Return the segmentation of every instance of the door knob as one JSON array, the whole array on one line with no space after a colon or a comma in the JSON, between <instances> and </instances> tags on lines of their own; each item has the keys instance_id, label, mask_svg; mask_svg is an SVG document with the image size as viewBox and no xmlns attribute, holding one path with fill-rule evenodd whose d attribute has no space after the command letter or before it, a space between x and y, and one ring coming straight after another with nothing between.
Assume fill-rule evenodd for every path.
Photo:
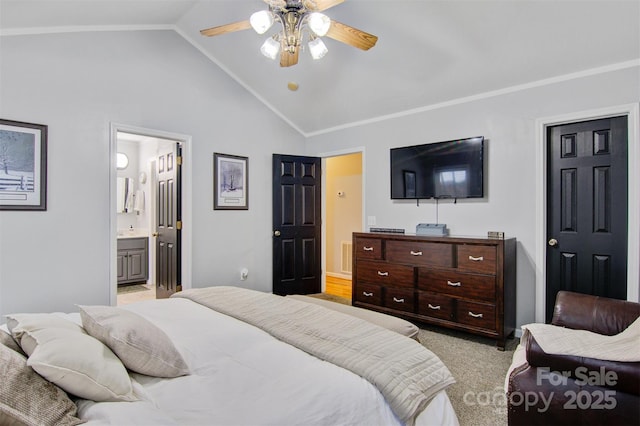
<instances>
[{"instance_id":1,"label":"door knob","mask_svg":"<svg viewBox=\"0 0 640 426\"><path fill-rule=\"evenodd\" d=\"M159 235L159 233L155 232L153 233L152 234L153 237L158 237Z\"/></svg>"},{"instance_id":2,"label":"door knob","mask_svg":"<svg viewBox=\"0 0 640 426\"><path fill-rule=\"evenodd\" d=\"M558 241L556 239L552 238L548 241L548 245L552 247L556 247L558 245Z\"/></svg>"},{"instance_id":3,"label":"door knob","mask_svg":"<svg viewBox=\"0 0 640 426\"><path fill-rule=\"evenodd\" d=\"M281 233L279 230L275 230L277 231L274 231L274 236L278 237L282 234Z\"/></svg>"}]
</instances>

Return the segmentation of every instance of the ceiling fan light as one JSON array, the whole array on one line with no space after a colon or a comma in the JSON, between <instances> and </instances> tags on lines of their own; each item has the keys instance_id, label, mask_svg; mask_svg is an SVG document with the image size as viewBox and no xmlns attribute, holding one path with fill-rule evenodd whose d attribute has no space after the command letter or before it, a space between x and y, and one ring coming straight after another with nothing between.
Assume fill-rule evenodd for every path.
<instances>
[{"instance_id":1,"label":"ceiling fan light","mask_svg":"<svg viewBox=\"0 0 640 426\"><path fill-rule=\"evenodd\" d=\"M263 55L270 59L275 60L280 50L280 43L272 38L268 38L263 44L260 50Z\"/></svg>"},{"instance_id":2,"label":"ceiling fan light","mask_svg":"<svg viewBox=\"0 0 640 426\"><path fill-rule=\"evenodd\" d=\"M274 24L274 19L272 13L266 10L264 10L253 13L250 18L250 23L253 29L259 34L263 34Z\"/></svg>"},{"instance_id":3,"label":"ceiling fan light","mask_svg":"<svg viewBox=\"0 0 640 426\"><path fill-rule=\"evenodd\" d=\"M309 15L308 22L309 29L316 35L320 37L324 36L328 31L330 27L331 23L331 19L322 13L314 12Z\"/></svg>"},{"instance_id":4,"label":"ceiling fan light","mask_svg":"<svg viewBox=\"0 0 640 426\"><path fill-rule=\"evenodd\" d=\"M313 59L317 60L325 56L328 51L326 46L321 39L315 38L308 43L309 51Z\"/></svg>"}]
</instances>

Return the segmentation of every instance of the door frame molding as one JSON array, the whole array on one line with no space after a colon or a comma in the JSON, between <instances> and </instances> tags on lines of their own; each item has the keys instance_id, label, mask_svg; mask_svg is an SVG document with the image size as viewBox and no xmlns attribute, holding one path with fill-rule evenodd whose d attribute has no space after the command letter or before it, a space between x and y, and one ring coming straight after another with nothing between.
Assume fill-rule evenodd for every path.
<instances>
[{"instance_id":1,"label":"door frame molding","mask_svg":"<svg viewBox=\"0 0 640 426\"><path fill-rule=\"evenodd\" d=\"M535 322L545 322L546 278L546 246L547 224L546 214L547 202L547 127L575 122L620 116L626 116L628 120L628 210L627 285L627 300L638 302L640 293L640 148L637 143L640 133L640 103L634 103L541 118L537 119L535 127L536 134L535 139L537 143L535 159L536 169L536 210L535 245L535 318Z\"/></svg>"},{"instance_id":2,"label":"door frame molding","mask_svg":"<svg viewBox=\"0 0 640 426\"><path fill-rule=\"evenodd\" d=\"M117 271L116 267L117 245L117 224L116 201L117 172L116 168L117 132L131 133L145 136L172 140L180 143L182 148L182 220L183 224L181 246L181 259L182 263L181 282L183 289L189 289L192 285L192 249L193 227L192 213L193 209L192 178L193 171L192 162L192 137L188 135L117 123L110 123L110 133L109 156L110 160L109 183L109 199L110 219L109 228L110 254L109 258L110 266L109 281L110 285L109 292L110 305L117 306Z\"/></svg>"},{"instance_id":3,"label":"door frame molding","mask_svg":"<svg viewBox=\"0 0 640 426\"><path fill-rule=\"evenodd\" d=\"M366 193L365 189L366 185L366 167L365 146L358 146L335 151L320 153L315 156L321 157L322 171L322 185L321 196L322 200L321 213L322 224L321 229L321 243L323 248L321 256L322 280L321 290L325 293L326 287L326 279L327 275L326 266L326 252L327 248L326 241L326 199L327 195L326 190L327 186L326 179L326 160L327 158L340 156L359 153L361 154L362 168L362 198L361 203L362 207L361 218L361 222L365 227L365 201Z\"/></svg>"}]
</instances>

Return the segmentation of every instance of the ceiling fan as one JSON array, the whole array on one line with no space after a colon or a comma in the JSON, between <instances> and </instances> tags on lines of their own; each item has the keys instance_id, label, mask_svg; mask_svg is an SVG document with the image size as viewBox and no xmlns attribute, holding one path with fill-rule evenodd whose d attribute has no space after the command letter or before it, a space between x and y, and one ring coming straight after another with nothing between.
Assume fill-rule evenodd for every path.
<instances>
[{"instance_id":1,"label":"ceiling fan","mask_svg":"<svg viewBox=\"0 0 640 426\"><path fill-rule=\"evenodd\" d=\"M326 36L333 39L363 50L368 50L376 44L378 37L329 18L321 12L344 2L344 0L263 0L268 6L268 10L261 10L251 15L250 19L206 29L200 31L203 36L214 36L252 28L259 34L265 34L275 22L281 23L281 29L267 39L260 49L263 55L275 60L280 52L280 67L286 67L297 64L300 51L305 33L307 34L309 51L314 59L320 59L329 51L320 37Z\"/></svg>"}]
</instances>

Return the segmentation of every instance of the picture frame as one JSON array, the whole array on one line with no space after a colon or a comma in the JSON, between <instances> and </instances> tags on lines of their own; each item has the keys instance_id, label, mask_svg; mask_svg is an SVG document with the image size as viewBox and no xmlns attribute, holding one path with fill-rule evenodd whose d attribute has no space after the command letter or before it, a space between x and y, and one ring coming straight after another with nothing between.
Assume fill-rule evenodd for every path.
<instances>
[{"instance_id":1,"label":"picture frame","mask_svg":"<svg viewBox=\"0 0 640 426\"><path fill-rule=\"evenodd\" d=\"M248 157L224 154L218 153L214 153L213 181L214 191L214 210L248 210Z\"/></svg>"},{"instance_id":2,"label":"picture frame","mask_svg":"<svg viewBox=\"0 0 640 426\"><path fill-rule=\"evenodd\" d=\"M0 210L21 210L46 211L47 191L47 125L0 119Z\"/></svg>"}]
</instances>

